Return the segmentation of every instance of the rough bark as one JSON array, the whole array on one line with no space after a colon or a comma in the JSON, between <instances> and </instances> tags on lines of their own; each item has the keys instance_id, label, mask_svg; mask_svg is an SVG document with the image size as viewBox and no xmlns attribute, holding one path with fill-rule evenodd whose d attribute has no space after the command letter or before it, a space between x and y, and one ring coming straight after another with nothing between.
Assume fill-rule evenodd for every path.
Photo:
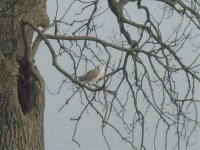
<instances>
[{"instance_id":1,"label":"rough bark","mask_svg":"<svg viewBox=\"0 0 200 150\"><path fill-rule=\"evenodd\" d=\"M30 54L32 49L27 49L31 44L33 34L33 30L27 26L22 26L22 20L26 19L33 24L37 26L46 26L49 22L46 12L46 1L42 0L32 0L28 1L24 0L2 0L0 3L0 150L44 150L43 120L44 106L44 82L38 70L34 65L34 56ZM25 38L22 32L25 27L26 36ZM25 40L29 46L25 46Z\"/></svg>"}]
</instances>

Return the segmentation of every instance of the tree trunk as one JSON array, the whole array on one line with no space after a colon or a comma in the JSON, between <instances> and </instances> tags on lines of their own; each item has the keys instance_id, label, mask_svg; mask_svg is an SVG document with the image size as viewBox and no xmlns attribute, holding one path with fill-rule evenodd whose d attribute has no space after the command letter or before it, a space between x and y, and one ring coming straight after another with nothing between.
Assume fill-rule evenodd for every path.
<instances>
[{"instance_id":1,"label":"tree trunk","mask_svg":"<svg viewBox=\"0 0 200 150\"><path fill-rule=\"evenodd\" d=\"M24 37L22 31L24 27L21 22L24 18L36 26L47 26L49 22L46 12L46 0L12 0L6 1L2 0L0 3L0 150L44 150L43 115L44 117L44 82L38 70L34 65L34 55L27 59L26 51L31 51L32 49L27 49L24 43L25 39L31 47L33 31L29 26L25 27L25 30L27 37Z\"/></svg>"}]
</instances>

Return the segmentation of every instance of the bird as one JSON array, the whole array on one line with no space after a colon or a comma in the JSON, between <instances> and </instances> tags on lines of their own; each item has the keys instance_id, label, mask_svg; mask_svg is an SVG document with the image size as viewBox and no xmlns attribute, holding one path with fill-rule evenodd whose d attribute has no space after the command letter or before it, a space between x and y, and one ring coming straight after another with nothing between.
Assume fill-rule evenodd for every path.
<instances>
[{"instance_id":1,"label":"bird","mask_svg":"<svg viewBox=\"0 0 200 150\"><path fill-rule=\"evenodd\" d=\"M105 73L105 65L100 65L102 66L97 66L95 69L88 71L85 75L77 77L79 78L77 79L81 82L80 83L84 84L85 83L90 83L92 85L97 85L97 82L104 77Z\"/></svg>"}]
</instances>

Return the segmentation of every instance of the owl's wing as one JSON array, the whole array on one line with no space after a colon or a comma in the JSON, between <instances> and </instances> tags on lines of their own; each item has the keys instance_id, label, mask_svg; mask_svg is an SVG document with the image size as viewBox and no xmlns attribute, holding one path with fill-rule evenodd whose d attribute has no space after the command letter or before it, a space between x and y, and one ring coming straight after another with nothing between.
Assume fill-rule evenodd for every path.
<instances>
[{"instance_id":1,"label":"owl's wing","mask_svg":"<svg viewBox=\"0 0 200 150\"><path fill-rule=\"evenodd\" d=\"M96 68L92 70L91 70L86 73L86 75L82 76L79 77L79 80L82 81L91 81L93 79L97 78L99 74L99 70L100 69Z\"/></svg>"}]
</instances>

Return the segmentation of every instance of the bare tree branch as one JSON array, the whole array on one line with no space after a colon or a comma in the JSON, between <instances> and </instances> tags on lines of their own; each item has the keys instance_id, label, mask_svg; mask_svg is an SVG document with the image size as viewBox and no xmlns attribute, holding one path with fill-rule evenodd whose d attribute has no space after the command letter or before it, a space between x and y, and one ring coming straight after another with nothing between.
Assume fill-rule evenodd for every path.
<instances>
[{"instance_id":1,"label":"bare tree branch","mask_svg":"<svg viewBox=\"0 0 200 150\"><path fill-rule=\"evenodd\" d=\"M23 22L32 28L38 33L38 37L33 45L33 49L37 49L38 45L37 43L44 40L50 51L53 61L52 63L60 73L64 75L68 80L67 86L73 87L67 99L59 111L67 105L71 107L71 100L76 97L80 97L82 109L77 117L70 119L76 122L72 139L80 148L81 144L75 137L77 130L81 127L79 123L84 113L90 109L100 118L102 126L100 130L109 149L113 149L109 139L104 132L109 128L116 132L119 137L124 142L130 145L131 149L147 149L150 142L153 149L189 149L195 139L195 134L200 128L200 124L198 108L200 103L199 97L200 69L199 59L200 55L199 50L200 46L199 39L200 34L199 30L200 24L200 3L196 0L189 1L185 0L155 0L151 5L149 2L140 0L131 0L85 1L77 0L71 2L59 19L59 9L57 8L54 32L47 34L40 30L29 22ZM95 87L89 83L81 84L76 77L103 63L106 67L105 75ZM63 59L68 62L65 65L59 62ZM73 10L73 6L79 6L79 8ZM118 119L116 123L113 118ZM108 21L105 16L108 16Z\"/></svg>"}]
</instances>

